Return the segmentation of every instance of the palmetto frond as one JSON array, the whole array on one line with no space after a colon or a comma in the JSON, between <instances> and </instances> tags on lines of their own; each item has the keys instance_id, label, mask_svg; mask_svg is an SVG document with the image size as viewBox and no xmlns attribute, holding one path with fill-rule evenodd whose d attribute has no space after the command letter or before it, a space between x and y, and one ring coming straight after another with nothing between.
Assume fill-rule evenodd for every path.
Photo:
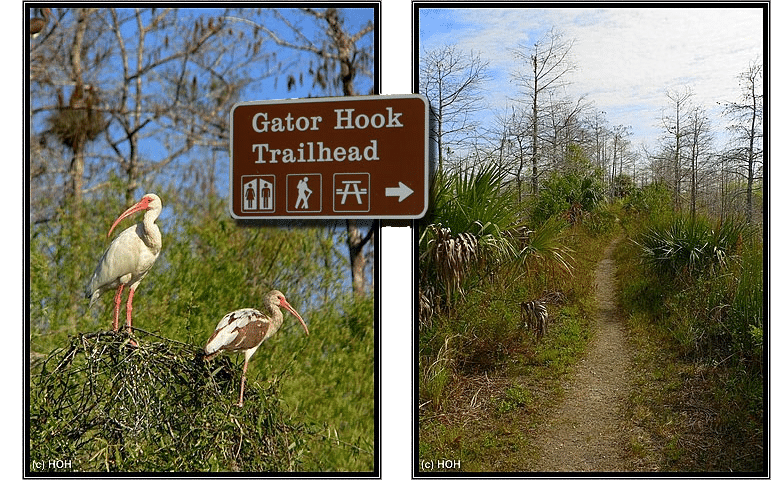
<instances>
[{"instance_id":1,"label":"palmetto frond","mask_svg":"<svg viewBox=\"0 0 781 484\"><path fill-rule=\"evenodd\" d=\"M477 237L469 232L453 235L450 229L439 224L427 226L421 238L421 246L423 250L421 254L421 261L427 265L427 269L424 273L444 286L448 303L457 291L463 293L462 284L472 266L478 262L479 256L479 246ZM435 281L427 280L425 282L432 283Z\"/></svg>"},{"instance_id":2,"label":"palmetto frond","mask_svg":"<svg viewBox=\"0 0 781 484\"><path fill-rule=\"evenodd\" d=\"M571 250L564 242L564 235L562 231L566 224L566 221L553 217L535 231L528 231L526 238L526 244L520 251L519 258L519 262L528 268L533 265L551 262L556 266L561 268L569 274L572 275L572 266L570 262L572 259Z\"/></svg>"},{"instance_id":3,"label":"palmetto frond","mask_svg":"<svg viewBox=\"0 0 781 484\"><path fill-rule=\"evenodd\" d=\"M530 327L538 339L543 336L547 332L548 312L547 308L542 300L533 300L521 303L521 306L526 316L526 320L524 322L527 329Z\"/></svg>"}]
</instances>

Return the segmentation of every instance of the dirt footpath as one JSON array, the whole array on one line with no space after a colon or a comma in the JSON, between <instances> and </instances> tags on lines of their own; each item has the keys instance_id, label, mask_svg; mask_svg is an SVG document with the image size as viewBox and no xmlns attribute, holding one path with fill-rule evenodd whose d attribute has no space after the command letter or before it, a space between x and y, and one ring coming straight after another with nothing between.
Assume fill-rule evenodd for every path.
<instances>
[{"instance_id":1,"label":"dirt footpath","mask_svg":"<svg viewBox=\"0 0 781 484\"><path fill-rule=\"evenodd\" d=\"M614 240L606 249L602 259L597 266L595 276L595 293L597 304L595 331L584 359L577 364L571 379L564 383L565 395L561 405L552 409L547 419L536 431L535 445L539 450L541 457L532 471L543 472L591 472L632 471L623 459L627 437L623 427L620 408L627 396L631 358L629 343L615 303L615 267L612 254L618 240Z\"/></svg>"}]
</instances>

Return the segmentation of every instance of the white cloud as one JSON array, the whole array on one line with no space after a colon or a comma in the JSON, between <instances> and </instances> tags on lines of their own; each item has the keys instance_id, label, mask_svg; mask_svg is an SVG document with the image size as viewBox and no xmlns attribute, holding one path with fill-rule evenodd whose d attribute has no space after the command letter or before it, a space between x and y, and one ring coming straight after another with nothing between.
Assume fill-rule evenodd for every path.
<instances>
[{"instance_id":1,"label":"white cloud","mask_svg":"<svg viewBox=\"0 0 781 484\"><path fill-rule=\"evenodd\" d=\"M636 143L644 141L651 144L659 133L659 117L668 100L665 91L691 87L695 102L709 109L713 118L719 113L717 101L737 100L740 94L737 77L755 59L762 60L763 50L762 10L757 8L706 8L514 9L484 8L480 9L447 9L430 16L421 11L421 45L423 49L454 43L465 51L478 50L494 69L494 80L487 89L493 94L489 104L498 109L504 108L508 96L518 96L518 88L512 85L510 73L521 67L511 53L512 48L533 40L553 27L575 42L571 54L578 67L568 91L573 98L584 94L599 109L607 112L607 117L612 124L632 125L637 136Z\"/></svg>"}]
</instances>

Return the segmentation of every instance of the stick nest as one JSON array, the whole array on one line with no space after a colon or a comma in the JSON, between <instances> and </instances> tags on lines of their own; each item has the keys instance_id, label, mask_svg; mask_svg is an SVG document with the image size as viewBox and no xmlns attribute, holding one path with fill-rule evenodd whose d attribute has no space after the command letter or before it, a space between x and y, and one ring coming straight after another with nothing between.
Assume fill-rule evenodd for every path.
<instances>
[{"instance_id":1,"label":"stick nest","mask_svg":"<svg viewBox=\"0 0 781 484\"><path fill-rule=\"evenodd\" d=\"M69 347L56 349L38 363L31 376L30 401L30 456L33 461L68 460L72 463L69 471L113 472L118 471L149 472L172 471L196 472L221 471L295 471L305 451L304 437L309 431L305 425L292 422L278 395L280 378L268 383L269 387L257 392L256 385L247 384L244 408L235 407L242 370L225 355L207 363L200 348L137 330L132 343L128 334L109 331L72 336ZM161 341L138 339L140 332Z\"/></svg>"}]
</instances>

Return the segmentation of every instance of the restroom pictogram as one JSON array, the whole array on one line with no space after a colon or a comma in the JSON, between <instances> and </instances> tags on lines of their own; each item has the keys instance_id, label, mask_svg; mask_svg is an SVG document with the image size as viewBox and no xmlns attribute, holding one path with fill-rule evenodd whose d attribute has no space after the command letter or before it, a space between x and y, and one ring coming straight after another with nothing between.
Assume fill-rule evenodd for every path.
<instances>
[{"instance_id":1,"label":"restroom pictogram","mask_svg":"<svg viewBox=\"0 0 781 484\"><path fill-rule=\"evenodd\" d=\"M275 175L253 175L251 176L242 176L242 207L244 211L251 212L274 211Z\"/></svg>"}]
</instances>

